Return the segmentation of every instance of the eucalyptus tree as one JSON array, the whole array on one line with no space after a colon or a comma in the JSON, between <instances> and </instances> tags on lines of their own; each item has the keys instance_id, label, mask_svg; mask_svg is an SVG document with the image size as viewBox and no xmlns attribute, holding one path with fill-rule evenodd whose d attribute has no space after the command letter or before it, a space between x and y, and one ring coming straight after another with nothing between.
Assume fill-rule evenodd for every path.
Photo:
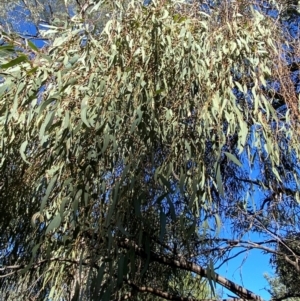
<instances>
[{"instance_id":1,"label":"eucalyptus tree","mask_svg":"<svg viewBox=\"0 0 300 301\"><path fill-rule=\"evenodd\" d=\"M24 298L35 300L101 300L144 299L151 295L170 300L197 300L207 298L207 293L198 294L206 278L213 293L216 282L243 299L262 300L259 296L216 273L215 268L231 260L231 252L237 248L247 251L256 248L266 253L284 255L277 244L284 244L284 236L291 228L297 232L299 191L299 96L290 77L290 65L285 54L297 57L297 41L287 38L280 16L292 5L287 1L254 2L244 1L201 2L160 0L145 5L140 1L93 2L70 17L47 25L38 32L50 44L39 50L32 41L3 30L1 48L0 125L1 129L0 198L1 249L0 288L3 298ZM105 11L110 12L102 25L87 22L90 16L95 17ZM294 252L292 257L282 257L298 271L299 255ZM265 237L263 241L252 241L246 236L254 232L262 233ZM191 279L197 289L178 289L187 279ZM223 225L231 226L232 232L224 231ZM274 18L270 14L271 9L280 13Z\"/></svg>"}]
</instances>

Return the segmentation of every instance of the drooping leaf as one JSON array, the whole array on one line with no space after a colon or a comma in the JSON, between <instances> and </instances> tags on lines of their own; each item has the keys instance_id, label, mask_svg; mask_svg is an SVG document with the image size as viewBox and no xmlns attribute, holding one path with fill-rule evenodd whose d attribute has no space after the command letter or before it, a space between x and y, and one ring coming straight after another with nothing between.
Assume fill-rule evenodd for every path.
<instances>
[{"instance_id":1,"label":"drooping leaf","mask_svg":"<svg viewBox=\"0 0 300 301\"><path fill-rule=\"evenodd\" d=\"M28 60L27 56L25 55L21 55L16 58L12 60L5 64L0 65L0 68L5 69L7 69L17 65L23 62Z\"/></svg>"},{"instance_id":2,"label":"drooping leaf","mask_svg":"<svg viewBox=\"0 0 300 301\"><path fill-rule=\"evenodd\" d=\"M225 154L228 158L229 159L233 162L240 167L242 167L242 164L241 163L234 155L227 152L224 152Z\"/></svg>"},{"instance_id":3,"label":"drooping leaf","mask_svg":"<svg viewBox=\"0 0 300 301\"><path fill-rule=\"evenodd\" d=\"M36 52L39 52L39 50L37 46L30 40L27 41L27 42L30 48Z\"/></svg>"},{"instance_id":4,"label":"drooping leaf","mask_svg":"<svg viewBox=\"0 0 300 301\"><path fill-rule=\"evenodd\" d=\"M51 232L51 231L56 229L60 226L61 222L61 215L59 214L58 213L50 223L47 228L45 233L47 234Z\"/></svg>"}]
</instances>

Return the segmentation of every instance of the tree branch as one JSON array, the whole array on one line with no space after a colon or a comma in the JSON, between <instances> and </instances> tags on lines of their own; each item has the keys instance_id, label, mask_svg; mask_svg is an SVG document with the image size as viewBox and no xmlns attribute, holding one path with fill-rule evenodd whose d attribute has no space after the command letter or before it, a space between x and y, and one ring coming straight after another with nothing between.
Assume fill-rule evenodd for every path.
<instances>
[{"instance_id":1,"label":"tree branch","mask_svg":"<svg viewBox=\"0 0 300 301\"><path fill-rule=\"evenodd\" d=\"M150 250L150 260L169 266L193 272L204 278L211 278L208 271L202 267L186 260L180 257L178 260L166 257L155 253ZM263 299L259 296L239 285L227 279L216 273L215 272L213 279L217 283L226 288L238 296L243 299L252 300L263 301ZM144 258L147 258L147 254L144 249L139 247L133 242L126 239L126 240L118 242L119 246L128 249L133 248L136 254Z\"/></svg>"},{"instance_id":2,"label":"tree branch","mask_svg":"<svg viewBox=\"0 0 300 301\"><path fill-rule=\"evenodd\" d=\"M225 299L216 299L218 300L212 299L202 299L187 297L183 297L163 291L161 290L146 286L139 286L129 280L125 280L126 283L136 290L140 292L146 292L168 300L183 301L247 301L249 300L239 298Z\"/></svg>"}]
</instances>

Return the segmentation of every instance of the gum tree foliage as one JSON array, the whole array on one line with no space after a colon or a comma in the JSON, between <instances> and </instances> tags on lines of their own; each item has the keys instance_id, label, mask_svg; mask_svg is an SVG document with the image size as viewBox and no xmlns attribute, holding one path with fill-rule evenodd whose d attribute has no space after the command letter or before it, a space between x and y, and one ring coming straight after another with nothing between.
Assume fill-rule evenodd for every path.
<instances>
[{"instance_id":1,"label":"gum tree foliage","mask_svg":"<svg viewBox=\"0 0 300 301\"><path fill-rule=\"evenodd\" d=\"M212 293L216 282L243 299L262 300L259 296L217 274L214 269L231 260L235 249L243 252L256 248L270 254L285 254L279 247L290 228L298 232L299 172L299 96L290 75L292 68L297 68L298 41L288 34L284 24L289 8L295 10L295 5L289 1L255 2L248 1L184 2L164 0L145 5L138 1L95 2L73 16L46 25L38 34L49 41L48 46L38 50L33 42L8 31L2 31L0 105L1 146L0 151L0 248L0 289L2 298L41 300L144 300L155 297L173 300L203 299L209 297L204 280L211 285ZM292 257L282 257L299 272L299 255L294 252ZM88 19L108 11L106 22L89 24ZM262 241L252 241L247 234L261 233Z\"/></svg>"}]
</instances>

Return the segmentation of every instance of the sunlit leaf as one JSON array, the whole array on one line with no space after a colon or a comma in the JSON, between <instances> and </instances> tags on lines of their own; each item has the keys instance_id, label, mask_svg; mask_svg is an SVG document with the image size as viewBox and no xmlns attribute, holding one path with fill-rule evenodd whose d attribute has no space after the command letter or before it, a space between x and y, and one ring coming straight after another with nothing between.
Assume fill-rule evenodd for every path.
<instances>
[{"instance_id":1,"label":"sunlit leaf","mask_svg":"<svg viewBox=\"0 0 300 301\"><path fill-rule=\"evenodd\" d=\"M241 163L234 155L227 152L224 152L225 154L228 158L229 159L237 165L241 167L242 167L242 164Z\"/></svg>"},{"instance_id":2,"label":"sunlit leaf","mask_svg":"<svg viewBox=\"0 0 300 301\"><path fill-rule=\"evenodd\" d=\"M26 156L26 150L28 143L28 141L27 140L23 142L20 148L20 153L22 158L26 163L31 164L29 163L31 162L27 161Z\"/></svg>"}]
</instances>

